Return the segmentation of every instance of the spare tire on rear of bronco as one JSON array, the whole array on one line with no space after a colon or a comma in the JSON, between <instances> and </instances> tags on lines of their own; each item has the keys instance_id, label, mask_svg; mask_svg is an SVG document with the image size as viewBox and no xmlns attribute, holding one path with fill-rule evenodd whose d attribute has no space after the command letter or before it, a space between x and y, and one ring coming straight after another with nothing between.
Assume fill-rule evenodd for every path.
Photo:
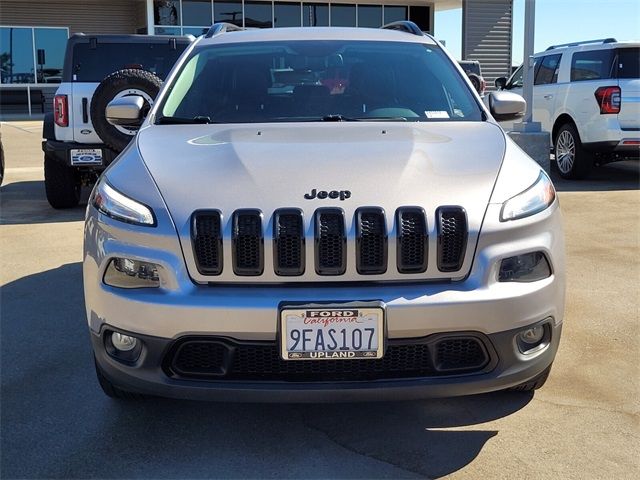
<instances>
[{"instance_id":1,"label":"spare tire on rear of bronco","mask_svg":"<svg viewBox=\"0 0 640 480\"><path fill-rule=\"evenodd\" d=\"M109 102L117 98L133 95L141 96L144 100L143 117L148 113L162 85L162 80L153 73L140 69L123 69L110 74L99 84L92 98L90 112L92 122L96 132L106 145L117 151L122 151L136 134L138 126L134 125L128 126L113 126L106 120L106 108Z\"/></svg>"}]
</instances>

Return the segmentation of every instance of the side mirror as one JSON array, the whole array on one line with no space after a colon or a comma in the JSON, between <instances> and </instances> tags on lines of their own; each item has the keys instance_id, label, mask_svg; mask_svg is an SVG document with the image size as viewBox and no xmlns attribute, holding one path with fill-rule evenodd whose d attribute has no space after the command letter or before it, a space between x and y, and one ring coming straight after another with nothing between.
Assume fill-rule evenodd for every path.
<instances>
[{"instance_id":1,"label":"side mirror","mask_svg":"<svg viewBox=\"0 0 640 480\"><path fill-rule=\"evenodd\" d=\"M142 111L144 104L144 100L141 96L135 95L129 95L131 96L120 97L109 102L106 108L106 119L111 125L118 126L139 126L143 121Z\"/></svg>"},{"instance_id":2,"label":"side mirror","mask_svg":"<svg viewBox=\"0 0 640 480\"><path fill-rule=\"evenodd\" d=\"M489 108L492 115L497 121L505 121L518 119L523 116L526 110L526 100L521 96L512 92L500 91L495 92L491 92L489 96Z\"/></svg>"},{"instance_id":3,"label":"side mirror","mask_svg":"<svg viewBox=\"0 0 640 480\"><path fill-rule=\"evenodd\" d=\"M496 88L499 90L504 90L506 86L507 82L507 78L505 77L500 77L496 78L494 83Z\"/></svg>"}]
</instances>

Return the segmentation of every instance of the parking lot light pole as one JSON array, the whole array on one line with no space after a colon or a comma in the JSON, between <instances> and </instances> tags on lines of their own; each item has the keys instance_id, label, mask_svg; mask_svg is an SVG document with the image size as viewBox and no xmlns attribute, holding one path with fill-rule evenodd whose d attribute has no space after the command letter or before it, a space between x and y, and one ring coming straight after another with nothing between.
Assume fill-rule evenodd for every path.
<instances>
[{"instance_id":1,"label":"parking lot light pole","mask_svg":"<svg viewBox=\"0 0 640 480\"><path fill-rule=\"evenodd\" d=\"M534 61L533 57L534 49L535 27L535 0L525 0L524 37L523 80L523 96L526 101L527 106L523 121L518 123L514 124L514 130L520 132L541 132L541 123L533 121L533 103Z\"/></svg>"}]
</instances>

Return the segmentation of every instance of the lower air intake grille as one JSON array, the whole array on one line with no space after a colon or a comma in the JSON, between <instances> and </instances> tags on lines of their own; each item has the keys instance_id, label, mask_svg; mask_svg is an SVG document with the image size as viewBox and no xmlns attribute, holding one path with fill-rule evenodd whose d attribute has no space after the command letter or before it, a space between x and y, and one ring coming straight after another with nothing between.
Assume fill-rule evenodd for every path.
<instances>
[{"instance_id":1,"label":"lower air intake grille","mask_svg":"<svg viewBox=\"0 0 640 480\"><path fill-rule=\"evenodd\" d=\"M346 244L344 212L340 209L332 208L322 208L315 211L315 237L316 247L315 251L316 271L319 275L341 275L345 273L346 267Z\"/></svg>"},{"instance_id":2,"label":"lower air intake grille","mask_svg":"<svg viewBox=\"0 0 640 480\"><path fill-rule=\"evenodd\" d=\"M222 271L222 250L221 217L220 212L216 211L199 211L194 213L192 220L192 238L197 268L200 273L204 275L219 275Z\"/></svg>"},{"instance_id":3,"label":"lower air intake grille","mask_svg":"<svg viewBox=\"0 0 640 480\"><path fill-rule=\"evenodd\" d=\"M436 345L435 368L440 371L450 371L455 370L459 371L484 367L488 362L486 351L480 342L476 338L471 337L467 338L450 338L439 341Z\"/></svg>"},{"instance_id":4,"label":"lower air intake grille","mask_svg":"<svg viewBox=\"0 0 640 480\"><path fill-rule=\"evenodd\" d=\"M283 209L275 212L274 217L274 267L276 275L285 276L291 276L302 275L305 269L304 254L304 226L302 212L299 210L287 210Z\"/></svg>"},{"instance_id":5,"label":"lower air intake grille","mask_svg":"<svg viewBox=\"0 0 640 480\"><path fill-rule=\"evenodd\" d=\"M261 275L263 271L263 249L262 216L259 210L238 210L234 212L233 223L233 237L232 241L233 249L233 268L236 275L246 276Z\"/></svg>"},{"instance_id":6,"label":"lower air intake grille","mask_svg":"<svg viewBox=\"0 0 640 480\"><path fill-rule=\"evenodd\" d=\"M273 343L243 343L225 339L214 339L182 340L170 350L164 363L165 369L169 374L183 378L195 378L217 380L271 381L311 382L318 381L359 381L449 375L483 370L489 364L489 356L481 341L474 337L460 337L422 343L401 343L388 345L383 359L316 360L288 361L282 359L277 345Z\"/></svg>"},{"instance_id":7,"label":"lower air intake grille","mask_svg":"<svg viewBox=\"0 0 640 480\"><path fill-rule=\"evenodd\" d=\"M379 208L361 208L356 213L356 264L358 273L363 274L381 274L386 272L387 266L387 235L384 211Z\"/></svg>"},{"instance_id":8,"label":"lower air intake grille","mask_svg":"<svg viewBox=\"0 0 640 480\"><path fill-rule=\"evenodd\" d=\"M468 232L466 213L461 207L442 207L437 210L438 228L438 269L443 272L459 271L464 260Z\"/></svg>"},{"instance_id":9,"label":"lower air intake grille","mask_svg":"<svg viewBox=\"0 0 640 480\"><path fill-rule=\"evenodd\" d=\"M421 208L411 207L398 209L396 221L397 223L397 265L399 273L421 273L425 272L427 268L428 248L427 224L425 214Z\"/></svg>"}]
</instances>

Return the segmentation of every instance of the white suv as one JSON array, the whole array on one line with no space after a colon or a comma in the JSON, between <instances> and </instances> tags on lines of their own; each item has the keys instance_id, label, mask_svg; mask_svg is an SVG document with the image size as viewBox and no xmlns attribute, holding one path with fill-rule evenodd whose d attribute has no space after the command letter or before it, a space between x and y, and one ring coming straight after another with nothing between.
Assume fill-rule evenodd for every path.
<instances>
[{"instance_id":1,"label":"white suv","mask_svg":"<svg viewBox=\"0 0 640 480\"><path fill-rule=\"evenodd\" d=\"M542 129L550 132L560 174L566 178L583 178L589 175L592 166L640 156L640 42L618 42L614 38L553 46L534 56L534 91L533 114L534 120L542 123ZM496 88L522 93L522 65L508 79L501 77L496 80Z\"/></svg>"}]
</instances>

